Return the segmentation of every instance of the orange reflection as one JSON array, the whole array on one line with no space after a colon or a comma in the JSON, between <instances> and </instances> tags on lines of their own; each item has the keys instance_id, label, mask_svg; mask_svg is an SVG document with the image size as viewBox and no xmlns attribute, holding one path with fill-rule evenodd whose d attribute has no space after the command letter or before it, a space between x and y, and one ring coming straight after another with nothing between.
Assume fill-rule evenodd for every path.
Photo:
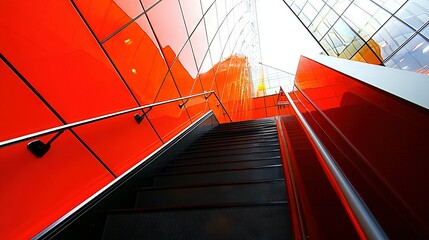
<instances>
[{"instance_id":1,"label":"orange reflection","mask_svg":"<svg viewBox=\"0 0 429 240\"><path fill-rule=\"evenodd\" d=\"M370 39L367 44L364 45L359 51L359 52L354 55L351 59L351 60L369 63L372 64L377 64L377 65L381 64L380 58L381 59L382 59L380 46L372 39Z\"/></svg>"}]
</instances>

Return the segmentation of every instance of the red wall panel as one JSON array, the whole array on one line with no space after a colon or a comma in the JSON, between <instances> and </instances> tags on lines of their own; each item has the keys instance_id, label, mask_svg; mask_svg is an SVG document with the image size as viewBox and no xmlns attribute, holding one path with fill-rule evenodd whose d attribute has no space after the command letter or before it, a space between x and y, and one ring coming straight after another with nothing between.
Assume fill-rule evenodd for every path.
<instances>
[{"instance_id":1,"label":"red wall panel","mask_svg":"<svg viewBox=\"0 0 429 240\"><path fill-rule=\"evenodd\" d=\"M33 236L76 206L113 179L109 173L73 135L66 131L53 142L50 151L42 158L37 158L28 151L26 146L31 140L0 149L0 205L3 206L2 215L3 219L0 223L0 239L27 239ZM0 139L4 140L52 127L61 125L61 123L55 116L27 86L1 61L0 68L0 110L1 114ZM46 142L55 135L51 134L40 138L42 141Z\"/></svg>"},{"instance_id":2,"label":"red wall panel","mask_svg":"<svg viewBox=\"0 0 429 240\"><path fill-rule=\"evenodd\" d=\"M429 111L418 106L331 69L309 59L302 57L298 72L296 82L303 92L296 91L296 95L307 109L306 117L320 136L337 162L388 235L396 238L424 238L429 236L429 219L427 214L429 210L427 203L428 195L425 190L426 184L427 155L429 157L429 146L425 140L429 137ZM309 82L305 76L315 77ZM331 91L326 91L329 87L333 87Z\"/></svg>"}]
</instances>

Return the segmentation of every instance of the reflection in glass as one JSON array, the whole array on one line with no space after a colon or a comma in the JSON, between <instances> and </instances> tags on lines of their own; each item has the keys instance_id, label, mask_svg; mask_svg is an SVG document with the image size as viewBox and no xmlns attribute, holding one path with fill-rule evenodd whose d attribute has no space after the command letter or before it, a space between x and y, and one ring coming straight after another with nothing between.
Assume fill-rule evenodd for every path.
<instances>
[{"instance_id":1,"label":"reflection in glass","mask_svg":"<svg viewBox=\"0 0 429 240\"><path fill-rule=\"evenodd\" d=\"M356 0L344 13L343 17L350 26L365 40L369 40L372 35L379 29L381 25L387 21L390 15L382 9L378 8L376 5L369 2L360 0Z\"/></svg>"},{"instance_id":2,"label":"reflection in glass","mask_svg":"<svg viewBox=\"0 0 429 240\"><path fill-rule=\"evenodd\" d=\"M425 36L427 38L429 38L429 25L425 27L421 32L421 34Z\"/></svg>"},{"instance_id":3,"label":"reflection in glass","mask_svg":"<svg viewBox=\"0 0 429 240\"><path fill-rule=\"evenodd\" d=\"M401 22L393 17L374 35L373 39L380 45L383 59L385 59L403 43L412 35L414 31L410 28Z\"/></svg>"},{"instance_id":4,"label":"reflection in glass","mask_svg":"<svg viewBox=\"0 0 429 240\"><path fill-rule=\"evenodd\" d=\"M425 0L424 1L420 0L410 0L397 12L396 16L417 30L425 23L429 20L429 1Z\"/></svg>"},{"instance_id":5,"label":"reflection in glass","mask_svg":"<svg viewBox=\"0 0 429 240\"><path fill-rule=\"evenodd\" d=\"M348 26L342 19L339 19L334 26L328 33L324 38L325 42L329 45L330 49L334 52L336 56L340 55L347 46L354 41L354 39L359 37L348 27Z\"/></svg>"},{"instance_id":6,"label":"reflection in glass","mask_svg":"<svg viewBox=\"0 0 429 240\"><path fill-rule=\"evenodd\" d=\"M351 59L351 60L369 63L372 64L380 64L381 62L377 56L376 55L380 56L380 48L376 42L371 39L368 43L368 46L366 43Z\"/></svg>"},{"instance_id":7,"label":"reflection in glass","mask_svg":"<svg viewBox=\"0 0 429 240\"><path fill-rule=\"evenodd\" d=\"M309 30L313 33L316 38L316 39L320 40L326 33L331 27L339 17L335 12L326 5L325 5L316 17L312 23L309 27Z\"/></svg>"},{"instance_id":8,"label":"reflection in glass","mask_svg":"<svg viewBox=\"0 0 429 240\"><path fill-rule=\"evenodd\" d=\"M341 14L345 11L350 4L352 2L349 0L330 0L326 2L334 9L336 13Z\"/></svg>"},{"instance_id":9,"label":"reflection in glass","mask_svg":"<svg viewBox=\"0 0 429 240\"><path fill-rule=\"evenodd\" d=\"M381 6L387 10L391 13L395 13L407 0L371 0L373 1Z\"/></svg>"},{"instance_id":10,"label":"reflection in glass","mask_svg":"<svg viewBox=\"0 0 429 240\"><path fill-rule=\"evenodd\" d=\"M415 37L393 56L390 60L386 62L386 66L397 68L409 71L413 71L425 74L429 74L429 43L423 38L419 35Z\"/></svg>"}]
</instances>

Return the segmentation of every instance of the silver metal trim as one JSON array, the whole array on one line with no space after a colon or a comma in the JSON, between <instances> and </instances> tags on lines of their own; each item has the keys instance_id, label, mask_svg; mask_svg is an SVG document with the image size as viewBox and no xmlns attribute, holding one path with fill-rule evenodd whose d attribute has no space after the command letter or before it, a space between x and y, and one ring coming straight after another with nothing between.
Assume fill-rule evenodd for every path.
<instances>
[{"instance_id":1,"label":"silver metal trim","mask_svg":"<svg viewBox=\"0 0 429 240\"><path fill-rule=\"evenodd\" d=\"M149 155L145 158L112 181L80 204L67 213L40 232L35 236L31 239L38 239L54 228L81 208L105 191L110 187L119 181L131 172L153 156L175 141L179 138L190 129L200 124L200 123L211 115L213 115L213 111L211 110L205 114L178 134Z\"/></svg>"},{"instance_id":2,"label":"silver metal trim","mask_svg":"<svg viewBox=\"0 0 429 240\"><path fill-rule=\"evenodd\" d=\"M316 135L308 123L302 115L288 93L285 93L288 100L294 111L305 129L315 145L327 167L337 183L346 201L357 220L364 233L368 239L389 239L385 233L375 218L349 181L337 165L332 157L325 147Z\"/></svg>"},{"instance_id":3,"label":"silver metal trim","mask_svg":"<svg viewBox=\"0 0 429 240\"><path fill-rule=\"evenodd\" d=\"M11 139L0 142L0 148L30 139L45 135L62 130L71 128L110 118L136 111L161 105L173 102L179 101L196 97L201 96L205 96L207 98L214 94L222 107L224 109L230 120L232 123L232 119L230 117L221 101L219 99L216 93L212 89L212 91L205 92L184 97L172 99L151 104L133 108L112 113L92 118L79 121L48 129L29 134Z\"/></svg>"}]
</instances>

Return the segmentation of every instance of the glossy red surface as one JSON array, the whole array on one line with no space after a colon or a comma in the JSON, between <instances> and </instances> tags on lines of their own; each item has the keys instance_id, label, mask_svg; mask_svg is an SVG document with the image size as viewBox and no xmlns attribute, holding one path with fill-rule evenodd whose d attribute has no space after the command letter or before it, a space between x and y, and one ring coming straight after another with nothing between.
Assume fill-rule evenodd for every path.
<instances>
[{"instance_id":1,"label":"glossy red surface","mask_svg":"<svg viewBox=\"0 0 429 240\"><path fill-rule=\"evenodd\" d=\"M429 234L429 208L427 204L428 194L424 190L426 186L426 170L429 166L426 160L429 155L429 145L423 140L429 138L429 111L418 106L354 79L306 58L301 58L296 78L296 84L303 90L294 92L305 108L301 109L338 164L381 225L389 237L396 239L410 238L415 239L427 238Z\"/></svg>"},{"instance_id":2,"label":"glossy red surface","mask_svg":"<svg viewBox=\"0 0 429 240\"><path fill-rule=\"evenodd\" d=\"M3 208L2 213L3 219L0 223L0 239L28 239L73 208L75 204L83 201L113 179L106 169L93 157L77 139L68 132L64 132L53 144L50 151L41 159L35 157L27 150L26 145L30 140L4 148L0 148L0 204ZM60 126L61 122L54 115L40 100L2 61L0 67L0 110L1 114L0 139L4 140L52 127ZM46 143L54 134L50 134L40 139Z\"/></svg>"},{"instance_id":3,"label":"glossy red surface","mask_svg":"<svg viewBox=\"0 0 429 240\"><path fill-rule=\"evenodd\" d=\"M209 53L205 27L200 6L187 1L182 1L170 0L162 0L148 12L148 16L142 15L143 9L138 1L108 0L86 2L81 0L35 1L18 2L7 0L0 2L0 32L2 36L0 40L0 51L52 107L65 122L69 123L151 103L214 90L225 105L225 112L214 95L207 100L203 97L190 99L181 109L178 102L153 108L140 124L135 123L132 113L78 127L73 130L79 139L67 130L53 143L50 151L43 157L37 160L26 148L27 141L0 149L1 206L8 206L2 215L8 221L0 221L0 239L26 239L31 238L114 179L97 159L97 157L118 177L188 126L212 108L220 122L230 122L226 112L236 112L232 119L246 119L250 113L239 109L251 109L251 86L247 58L241 55L223 56L224 60L213 65ZM0 139L5 140L63 124L49 109L5 64L1 63ZM143 0L143 6L148 9L159 1ZM45 143L52 135L40 137ZM204 1L205 10L213 2ZM95 155L82 145L86 144ZM183 20L182 11L187 15ZM193 34L188 42L188 34ZM213 52L217 57L221 52Z\"/></svg>"}]
</instances>

